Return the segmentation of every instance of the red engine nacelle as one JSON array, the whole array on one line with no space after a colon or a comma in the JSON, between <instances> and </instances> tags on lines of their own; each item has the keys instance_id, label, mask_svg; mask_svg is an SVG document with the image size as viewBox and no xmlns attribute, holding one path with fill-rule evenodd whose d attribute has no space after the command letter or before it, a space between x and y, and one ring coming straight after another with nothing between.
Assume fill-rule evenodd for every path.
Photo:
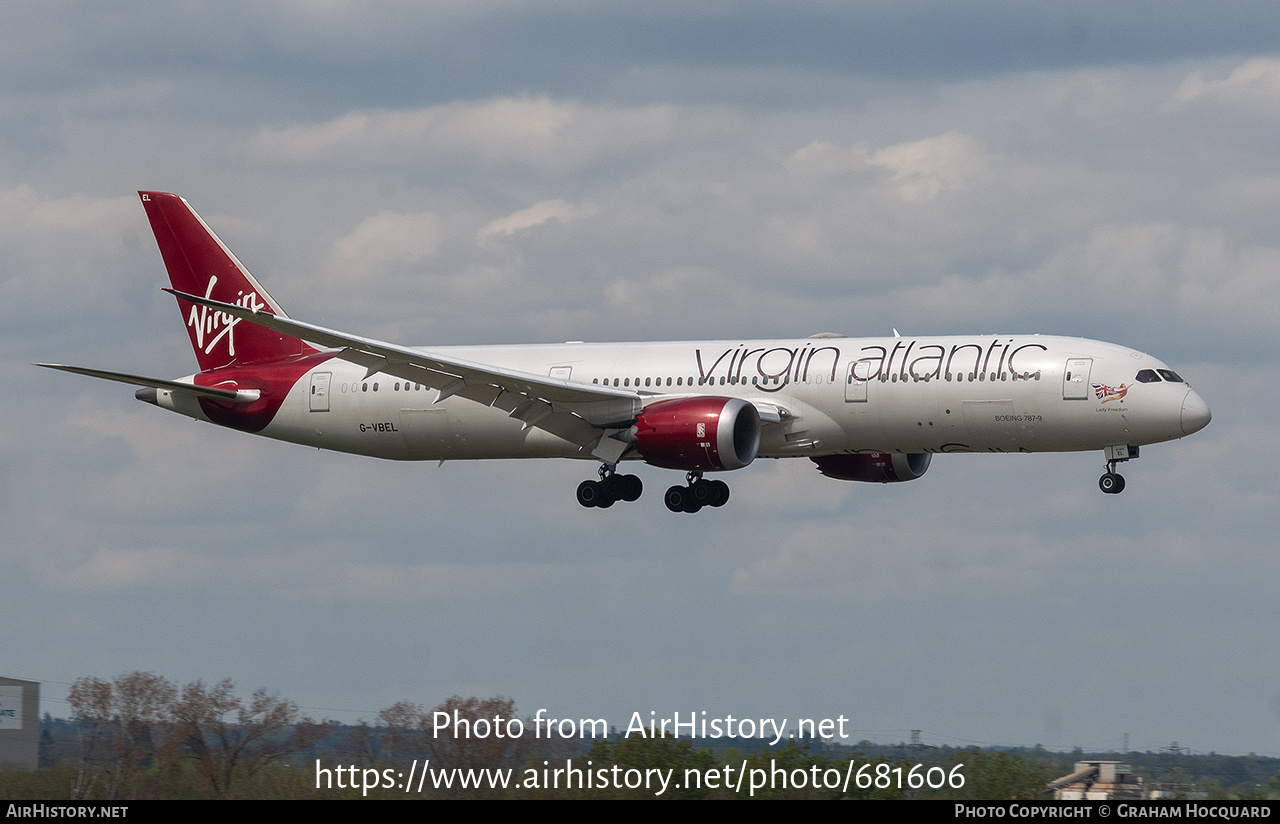
<instances>
[{"instance_id":1,"label":"red engine nacelle","mask_svg":"<svg viewBox=\"0 0 1280 824\"><path fill-rule=\"evenodd\" d=\"M748 466L757 455L761 440L760 417L752 404L739 398L713 397L697 397L657 401L645 407L638 416L634 431L635 443L645 462L660 467L685 470L732 470Z\"/></svg>"},{"instance_id":2,"label":"red engine nacelle","mask_svg":"<svg viewBox=\"0 0 1280 824\"><path fill-rule=\"evenodd\" d=\"M931 462L932 455L928 453L868 453L869 454L833 455L811 458L823 475L842 480L885 483L915 480L924 475Z\"/></svg>"}]
</instances>

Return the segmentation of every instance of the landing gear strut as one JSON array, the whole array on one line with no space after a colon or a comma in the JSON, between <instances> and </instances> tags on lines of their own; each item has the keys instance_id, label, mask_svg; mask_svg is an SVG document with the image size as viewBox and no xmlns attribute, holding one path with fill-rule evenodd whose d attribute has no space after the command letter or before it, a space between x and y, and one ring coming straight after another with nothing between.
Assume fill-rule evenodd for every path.
<instances>
[{"instance_id":1,"label":"landing gear strut","mask_svg":"<svg viewBox=\"0 0 1280 824\"><path fill-rule=\"evenodd\" d=\"M702 478L702 472L696 470L687 473L687 486L673 486L668 489L664 497L665 504L670 511L696 513L704 506L719 507L726 503L730 494L729 486L720 480L707 481Z\"/></svg>"},{"instance_id":2,"label":"landing gear strut","mask_svg":"<svg viewBox=\"0 0 1280 824\"><path fill-rule=\"evenodd\" d=\"M577 500L584 507L593 507L608 508L618 501L634 502L642 495L643 487L641 479L634 475L620 475L616 473L616 465L602 464L599 470L600 481L585 480L577 488Z\"/></svg>"},{"instance_id":3,"label":"landing gear strut","mask_svg":"<svg viewBox=\"0 0 1280 824\"><path fill-rule=\"evenodd\" d=\"M1105 449L1106 461L1106 472L1099 478L1099 487L1102 492L1109 494L1118 494L1125 489L1125 480L1123 476L1115 472L1116 464L1138 457L1138 446L1110 446Z\"/></svg>"}]
</instances>

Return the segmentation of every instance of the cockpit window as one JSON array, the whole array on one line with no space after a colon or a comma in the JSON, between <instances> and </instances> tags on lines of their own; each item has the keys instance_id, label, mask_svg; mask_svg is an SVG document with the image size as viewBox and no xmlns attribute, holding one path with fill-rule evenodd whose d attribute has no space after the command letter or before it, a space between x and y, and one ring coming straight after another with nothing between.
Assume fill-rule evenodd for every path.
<instances>
[{"instance_id":1,"label":"cockpit window","mask_svg":"<svg viewBox=\"0 0 1280 824\"><path fill-rule=\"evenodd\" d=\"M1180 383L1184 382L1182 378L1176 373L1171 370L1165 369L1157 370L1164 379L1171 382Z\"/></svg>"},{"instance_id":2,"label":"cockpit window","mask_svg":"<svg viewBox=\"0 0 1280 824\"><path fill-rule=\"evenodd\" d=\"M1161 379L1154 369L1142 369L1137 373L1136 378L1137 382L1145 383L1160 382Z\"/></svg>"}]
</instances>

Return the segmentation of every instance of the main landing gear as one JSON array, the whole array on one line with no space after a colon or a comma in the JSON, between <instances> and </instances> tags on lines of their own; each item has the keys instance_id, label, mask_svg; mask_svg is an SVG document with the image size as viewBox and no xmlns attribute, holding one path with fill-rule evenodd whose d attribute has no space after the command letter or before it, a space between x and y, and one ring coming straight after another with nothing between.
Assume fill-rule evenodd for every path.
<instances>
[{"instance_id":1,"label":"main landing gear","mask_svg":"<svg viewBox=\"0 0 1280 824\"><path fill-rule=\"evenodd\" d=\"M1115 472L1116 464L1139 457L1138 446L1113 446L1105 449L1106 462L1106 472L1099 478L1099 487L1102 492L1109 494L1118 494L1125 489L1125 480L1123 476Z\"/></svg>"},{"instance_id":2,"label":"main landing gear","mask_svg":"<svg viewBox=\"0 0 1280 824\"><path fill-rule=\"evenodd\" d=\"M600 481L585 480L577 488L577 500L584 507L593 507L608 508L618 501L634 502L642 495L643 487L641 479L634 475L620 475L615 472L616 467L602 464L599 470Z\"/></svg>"},{"instance_id":3,"label":"main landing gear","mask_svg":"<svg viewBox=\"0 0 1280 824\"><path fill-rule=\"evenodd\" d=\"M577 491L577 500L584 507L608 508L618 501L634 502L642 495L642 482L638 476L616 474L616 466L604 464L599 469L600 481L585 480L579 485ZM718 480L704 480L700 471L687 472L687 486L670 486L664 497L665 504L670 511L696 513L705 506L721 507L729 500L730 492L728 484Z\"/></svg>"},{"instance_id":4,"label":"main landing gear","mask_svg":"<svg viewBox=\"0 0 1280 824\"><path fill-rule=\"evenodd\" d=\"M703 479L701 471L692 471L687 474L687 486L672 486L667 490L664 500L665 504L670 511L696 513L704 506L720 507L726 503L730 494L729 486L722 481L716 480L708 481Z\"/></svg>"}]
</instances>

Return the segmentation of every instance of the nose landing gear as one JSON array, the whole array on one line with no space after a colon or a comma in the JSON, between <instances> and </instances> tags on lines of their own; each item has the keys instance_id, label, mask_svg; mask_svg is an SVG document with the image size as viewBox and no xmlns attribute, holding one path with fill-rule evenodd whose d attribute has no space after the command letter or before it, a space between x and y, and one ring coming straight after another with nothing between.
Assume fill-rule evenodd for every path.
<instances>
[{"instance_id":1,"label":"nose landing gear","mask_svg":"<svg viewBox=\"0 0 1280 824\"><path fill-rule=\"evenodd\" d=\"M1102 492L1109 494L1118 494L1125 489L1125 480L1123 476L1115 472L1116 464L1139 457L1138 446L1119 445L1106 447L1105 451L1106 461L1106 471L1099 480L1099 487Z\"/></svg>"},{"instance_id":2,"label":"nose landing gear","mask_svg":"<svg viewBox=\"0 0 1280 824\"><path fill-rule=\"evenodd\" d=\"M1119 494L1125 487L1125 480L1123 476L1108 470L1099 480L1099 487L1102 492L1110 494Z\"/></svg>"},{"instance_id":3,"label":"nose landing gear","mask_svg":"<svg viewBox=\"0 0 1280 824\"><path fill-rule=\"evenodd\" d=\"M704 506L719 507L724 505L729 498L730 492L728 485L722 481L716 480L708 481L703 479L701 471L692 471L687 474L687 486L673 486L668 489L664 497L664 503L670 511L696 513Z\"/></svg>"},{"instance_id":4,"label":"nose landing gear","mask_svg":"<svg viewBox=\"0 0 1280 824\"><path fill-rule=\"evenodd\" d=\"M618 501L634 502L642 495L643 487L641 479L634 475L620 475L616 473L616 465L602 464L599 470L600 481L585 480L577 488L577 501L584 507L608 508Z\"/></svg>"}]
</instances>

